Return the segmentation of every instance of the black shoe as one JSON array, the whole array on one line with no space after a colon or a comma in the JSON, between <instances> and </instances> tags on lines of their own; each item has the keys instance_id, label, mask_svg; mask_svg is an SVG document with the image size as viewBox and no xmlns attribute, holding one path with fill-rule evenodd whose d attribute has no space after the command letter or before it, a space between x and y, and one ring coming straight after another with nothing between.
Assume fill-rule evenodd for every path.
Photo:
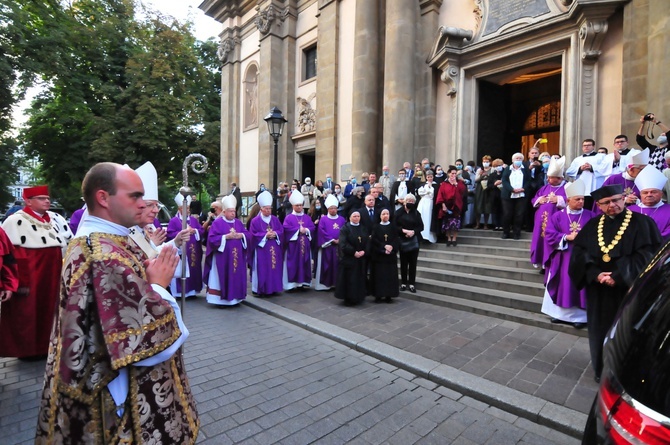
<instances>
[{"instance_id":1,"label":"black shoe","mask_svg":"<svg viewBox=\"0 0 670 445\"><path fill-rule=\"evenodd\" d=\"M513 238L515 240L520 240L520 234L515 234Z\"/></svg>"},{"instance_id":2,"label":"black shoe","mask_svg":"<svg viewBox=\"0 0 670 445\"><path fill-rule=\"evenodd\" d=\"M453 241L452 242L452 246L456 247L457 245L457 241L455 240Z\"/></svg>"},{"instance_id":3,"label":"black shoe","mask_svg":"<svg viewBox=\"0 0 670 445\"><path fill-rule=\"evenodd\" d=\"M594 376L594 380L596 383L600 383L600 377L598 376Z\"/></svg>"},{"instance_id":4,"label":"black shoe","mask_svg":"<svg viewBox=\"0 0 670 445\"><path fill-rule=\"evenodd\" d=\"M509 234L505 233L503 233L501 237L501 239L509 239Z\"/></svg>"},{"instance_id":5,"label":"black shoe","mask_svg":"<svg viewBox=\"0 0 670 445\"><path fill-rule=\"evenodd\" d=\"M586 323L576 322L574 323L573 324L574 328L579 330L584 328L588 325Z\"/></svg>"},{"instance_id":6,"label":"black shoe","mask_svg":"<svg viewBox=\"0 0 670 445\"><path fill-rule=\"evenodd\" d=\"M409 291L412 293L416 293L416 289L414 285L409 285Z\"/></svg>"},{"instance_id":7,"label":"black shoe","mask_svg":"<svg viewBox=\"0 0 670 445\"><path fill-rule=\"evenodd\" d=\"M540 268L538 272L539 274L543 275L545 274L545 270L544 268Z\"/></svg>"},{"instance_id":8,"label":"black shoe","mask_svg":"<svg viewBox=\"0 0 670 445\"><path fill-rule=\"evenodd\" d=\"M558 324L563 323L562 320L555 318L551 317L553 318L550 318L550 322L554 324Z\"/></svg>"},{"instance_id":9,"label":"black shoe","mask_svg":"<svg viewBox=\"0 0 670 445\"><path fill-rule=\"evenodd\" d=\"M400 291L405 291L407 290L407 286L405 284L401 284L400 289Z\"/></svg>"}]
</instances>

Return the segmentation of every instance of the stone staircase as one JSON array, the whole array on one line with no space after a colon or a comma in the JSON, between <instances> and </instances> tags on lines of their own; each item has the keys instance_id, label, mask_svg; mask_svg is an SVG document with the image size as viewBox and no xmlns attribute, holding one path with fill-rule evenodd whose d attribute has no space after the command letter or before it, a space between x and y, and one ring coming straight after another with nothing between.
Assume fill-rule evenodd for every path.
<instances>
[{"instance_id":1,"label":"stone staircase","mask_svg":"<svg viewBox=\"0 0 670 445\"><path fill-rule=\"evenodd\" d=\"M499 318L537 327L564 332L584 337L588 336L586 329L578 330L569 325L552 324L547 316L540 312L544 290L544 277L530 264L529 257L531 233L522 233L522 240L501 239L501 232L486 230L462 229L458 237L458 246L446 247L444 243L422 245L418 261L416 282L417 294L404 292L403 297L424 302Z\"/></svg>"}]
</instances>

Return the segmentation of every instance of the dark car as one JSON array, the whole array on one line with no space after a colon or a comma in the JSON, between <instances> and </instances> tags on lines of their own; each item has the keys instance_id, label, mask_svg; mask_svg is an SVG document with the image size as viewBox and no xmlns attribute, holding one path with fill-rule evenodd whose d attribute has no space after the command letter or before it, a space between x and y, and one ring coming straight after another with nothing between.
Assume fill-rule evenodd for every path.
<instances>
[{"instance_id":1,"label":"dark car","mask_svg":"<svg viewBox=\"0 0 670 445\"><path fill-rule=\"evenodd\" d=\"M605 340L603 353L604 363L600 386L585 428L583 444L670 444L670 243L668 243L659 252L646 269L637 279L631 288Z\"/></svg>"}]
</instances>

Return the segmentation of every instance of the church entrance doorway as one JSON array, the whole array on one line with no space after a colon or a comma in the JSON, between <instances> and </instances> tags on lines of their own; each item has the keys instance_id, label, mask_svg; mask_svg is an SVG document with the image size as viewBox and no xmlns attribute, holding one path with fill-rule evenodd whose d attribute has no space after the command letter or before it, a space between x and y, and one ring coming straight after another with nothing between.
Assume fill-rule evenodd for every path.
<instances>
[{"instance_id":1,"label":"church entrance doorway","mask_svg":"<svg viewBox=\"0 0 670 445\"><path fill-rule=\"evenodd\" d=\"M488 154L494 159L501 158L505 163L509 163L514 152L522 152L527 159L529 150L538 139L542 140L538 147L541 153L560 154L561 85L562 81L560 58L543 64L485 77L478 80L478 117L477 144L475 154L477 163L481 163L481 157Z\"/></svg>"},{"instance_id":2,"label":"church entrance doorway","mask_svg":"<svg viewBox=\"0 0 670 445\"><path fill-rule=\"evenodd\" d=\"M299 157L298 169L300 182L303 183L306 177L310 177L312 181L312 184L315 184L316 180L320 178L315 178L315 152L313 148L312 150L300 152Z\"/></svg>"}]
</instances>

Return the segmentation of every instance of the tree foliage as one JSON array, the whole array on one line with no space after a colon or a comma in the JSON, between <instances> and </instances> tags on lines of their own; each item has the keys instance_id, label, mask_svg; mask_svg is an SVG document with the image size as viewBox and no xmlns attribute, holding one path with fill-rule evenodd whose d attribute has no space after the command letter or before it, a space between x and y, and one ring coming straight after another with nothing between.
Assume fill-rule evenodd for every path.
<instances>
[{"instance_id":1,"label":"tree foliage","mask_svg":"<svg viewBox=\"0 0 670 445\"><path fill-rule=\"evenodd\" d=\"M110 161L137 167L148 160L156 165L161 183L178 185L181 178L181 164L187 154L200 150L213 166L219 164L220 78L215 42L198 42L191 33L190 26L149 11L140 20L137 13L138 5L132 0L80 0L67 4L53 0L41 1L9 0L6 12L11 18L10 47L16 59L11 71L27 83L34 76L38 76L49 85L34 101L29 111L29 121L20 135L27 155L40 158L42 171L54 194L66 209L71 210L79 205L80 187L84 174L95 162Z\"/></svg>"}]
</instances>

